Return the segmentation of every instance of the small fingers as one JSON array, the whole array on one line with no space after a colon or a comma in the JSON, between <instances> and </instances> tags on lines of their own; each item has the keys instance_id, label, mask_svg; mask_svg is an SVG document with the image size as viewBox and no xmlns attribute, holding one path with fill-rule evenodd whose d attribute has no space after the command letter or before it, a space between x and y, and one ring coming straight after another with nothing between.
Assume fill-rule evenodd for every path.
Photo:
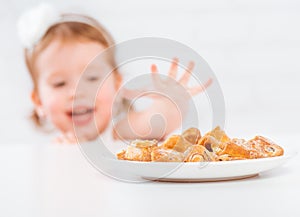
<instances>
[{"instance_id":1,"label":"small fingers","mask_svg":"<svg viewBox=\"0 0 300 217\"><path fill-rule=\"evenodd\" d=\"M173 58L173 59L170 69L168 73L168 76L174 79L176 79L178 70L178 60L179 62L178 58Z\"/></svg>"},{"instance_id":2,"label":"small fingers","mask_svg":"<svg viewBox=\"0 0 300 217\"><path fill-rule=\"evenodd\" d=\"M77 141L76 136L75 136L71 133L66 133L66 134L56 137L53 142L57 144L75 144Z\"/></svg>"},{"instance_id":3,"label":"small fingers","mask_svg":"<svg viewBox=\"0 0 300 217\"><path fill-rule=\"evenodd\" d=\"M156 65L154 64L152 64L151 67L151 72L154 73L158 73L158 70Z\"/></svg>"},{"instance_id":4,"label":"small fingers","mask_svg":"<svg viewBox=\"0 0 300 217\"><path fill-rule=\"evenodd\" d=\"M152 64L151 66L151 70L152 74L151 72L152 76L152 80L155 87L156 86L161 83L161 81L159 75L157 66L154 64Z\"/></svg>"},{"instance_id":5,"label":"small fingers","mask_svg":"<svg viewBox=\"0 0 300 217\"><path fill-rule=\"evenodd\" d=\"M58 144L62 144L63 142L61 137L57 137L53 139L53 143Z\"/></svg>"},{"instance_id":6,"label":"small fingers","mask_svg":"<svg viewBox=\"0 0 300 217\"><path fill-rule=\"evenodd\" d=\"M185 86L189 81L191 74L195 64L193 64L195 63L191 61L188 66L186 70L183 75L179 81L179 83Z\"/></svg>"},{"instance_id":7,"label":"small fingers","mask_svg":"<svg viewBox=\"0 0 300 217\"><path fill-rule=\"evenodd\" d=\"M59 144L68 144L69 143L65 136L59 136L54 139L54 143Z\"/></svg>"},{"instance_id":8,"label":"small fingers","mask_svg":"<svg viewBox=\"0 0 300 217\"><path fill-rule=\"evenodd\" d=\"M204 85L200 85L189 89L189 93L193 96L198 94L202 92L208 88L212 83L213 82L212 78L209 78L208 81L206 81Z\"/></svg>"},{"instance_id":9,"label":"small fingers","mask_svg":"<svg viewBox=\"0 0 300 217\"><path fill-rule=\"evenodd\" d=\"M74 136L74 134L70 132L66 134L65 139L66 143L71 144L69 143L73 144L72 143L74 144L77 143L77 138L75 134Z\"/></svg>"}]
</instances>

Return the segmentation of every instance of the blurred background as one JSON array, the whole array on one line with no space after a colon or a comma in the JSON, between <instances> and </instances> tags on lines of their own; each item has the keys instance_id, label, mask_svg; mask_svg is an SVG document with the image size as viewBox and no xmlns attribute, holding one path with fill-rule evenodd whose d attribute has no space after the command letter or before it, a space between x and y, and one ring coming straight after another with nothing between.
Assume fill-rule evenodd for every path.
<instances>
[{"instance_id":1,"label":"blurred background","mask_svg":"<svg viewBox=\"0 0 300 217\"><path fill-rule=\"evenodd\" d=\"M137 0L125 1L100 1L52 1L53 5L62 11L86 13L93 16L105 25L115 38L119 42L139 37L152 36L169 38L185 44L198 52L209 64L218 78L224 94L226 106L226 130L232 133L258 132L277 136L281 133L298 133L300 117L300 66L299 62L300 52L300 2L296 0L262 0L258 1L248 0L239 1L229 0L197 1L190 0L182 1L156 1L142 2ZM13 0L2 2L0 20L2 29L1 38L0 62L1 70L0 76L1 100L0 127L1 137L0 144L28 143L48 141L47 136L36 131L28 120L28 116L32 108L30 97L31 83L23 59L23 51L18 39L16 28L16 21L23 11L36 5L41 1L26 1L22 2Z\"/></svg>"},{"instance_id":2,"label":"blurred background","mask_svg":"<svg viewBox=\"0 0 300 217\"><path fill-rule=\"evenodd\" d=\"M195 1L191 0L181 1L139 1L135 0L125 1L118 0L106 1L79 1L75 0L63 1L54 0L50 2L61 11L86 13L94 17L104 24L118 42L144 36L164 37L181 42L198 52L208 63L215 73L223 90L226 106L226 122L225 129L231 134L244 136L256 133L271 135L276 137L282 133L298 134L300 117L299 113L300 107L300 66L299 62L300 52L300 2L296 0L227 0ZM2 100L0 118L1 144L32 143L50 141L47 136L35 130L27 118L32 108L30 97L31 83L24 63L22 48L17 36L16 21L23 11L37 5L40 1L3 1L0 10L0 20L2 29L0 44L1 48L0 53L0 96Z\"/></svg>"},{"instance_id":3,"label":"blurred background","mask_svg":"<svg viewBox=\"0 0 300 217\"><path fill-rule=\"evenodd\" d=\"M85 13L94 17L104 24L118 42L140 37L163 37L178 41L190 47L199 53L208 63L215 73L222 88L226 105L226 119L225 130L231 136L248 138L258 134L268 136L286 147L291 146L297 147L299 138L300 108L300 4L300 0L188 0L183 1L167 0L154 0L148 1L130 0L126 1L120 0L88 0L84 1L72 0L52 0L51 3L61 11ZM46 154L31 144L42 147L44 143L50 143L50 136L37 131L28 119L32 106L30 99L31 83L23 58L23 51L17 35L16 22L23 11L37 5L41 1L33 0L22 1L12 0L8 1L0 0L0 23L1 27L0 42L0 97L1 101L0 124L0 163L5 166L0 170L6 174L0 181L3 188L1 201L11 205L2 207L3 216L18 216L13 213L25 213L19 216L34 216L39 196L34 195L40 193L36 190L36 186L46 191L47 187L38 184L36 180L37 175L47 170L40 165ZM71 200L70 211L73 204L72 199L78 192L72 191L82 183L68 187ZM64 182L64 187L69 186L70 182L74 185L74 179ZM88 195L85 188L77 195ZM56 203L60 205L67 203L62 199ZM62 165L53 164L54 171ZM99 180L95 180L90 186L96 185ZM61 180L54 175L51 180ZM57 198L55 194L53 201L57 202ZM64 193L58 193L59 199ZM95 199L95 208L99 204ZM88 192L95 192L94 188ZM87 199L86 206L90 205ZM61 154L55 152L54 156Z\"/></svg>"}]
</instances>

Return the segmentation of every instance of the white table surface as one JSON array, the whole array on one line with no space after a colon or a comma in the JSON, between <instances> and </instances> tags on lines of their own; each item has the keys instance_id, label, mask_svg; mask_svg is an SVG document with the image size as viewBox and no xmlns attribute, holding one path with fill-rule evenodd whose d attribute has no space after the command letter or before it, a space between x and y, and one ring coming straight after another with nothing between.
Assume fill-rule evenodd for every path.
<instances>
[{"instance_id":1,"label":"white table surface","mask_svg":"<svg viewBox=\"0 0 300 217\"><path fill-rule=\"evenodd\" d=\"M77 217L99 216L103 217L110 216L216 216L286 216L299 216L300 201L298 197L300 193L300 158L299 154L280 167L261 174L254 178L234 181L203 183L179 183L149 182L137 184L121 182L108 178L97 171L87 162L76 145L31 145L18 144L14 145L0 145L0 169L1 173L0 188L0 216L6 217L15 216L28 216L32 217L51 216L68 216ZM296 135L288 135L281 137L284 142L295 148Z\"/></svg>"}]
</instances>

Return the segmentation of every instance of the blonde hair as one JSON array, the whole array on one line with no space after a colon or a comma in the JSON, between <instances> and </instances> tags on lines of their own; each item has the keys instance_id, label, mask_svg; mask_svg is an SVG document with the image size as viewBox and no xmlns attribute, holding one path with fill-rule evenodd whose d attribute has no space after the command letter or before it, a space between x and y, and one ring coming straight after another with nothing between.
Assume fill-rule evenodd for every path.
<instances>
[{"instance_id":1,"label":"blonde hair","mask_svg":"<svg viewBox=\"0 0 300 217\"><path fill-rule=\"evenodd\" d=\"M33 91L38 92L38 87L37 83L38 79L38 73L35 67L35 63L36 59L41 52L51 43L54 38L59 38L63 40L89 40L101 43L101 44L107 48L113 46L115 42L111 35L109 33L101 24L91 17L77 14L61 14L61 21L49 27L49 28L44 35L40 41L31 49L25 48L24 52L26 64L30 74L33 84ZM36 125L36 126L41 127L44 125L43 122L35 110L31 113L31 118ZM114 50L112 47L108 56L108 60L112 67L116 69L116 65L114 57ZM123 104L128 104L127 100L123 100ZM114 74L118 75L118 71L114 70Z\"/></svg>"}]
</instances>

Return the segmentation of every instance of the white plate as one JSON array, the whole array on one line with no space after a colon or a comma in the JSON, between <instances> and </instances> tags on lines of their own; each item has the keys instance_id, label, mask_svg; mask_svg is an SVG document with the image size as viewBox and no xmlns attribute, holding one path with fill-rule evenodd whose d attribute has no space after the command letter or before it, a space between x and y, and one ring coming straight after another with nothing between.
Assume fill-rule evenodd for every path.
<instances>
[{"instance_id":1,"label":"white plate","mask_svg":"<svg viewBox=\"0 0 300 217\"><path fill-rule=\"evenodd\" d=\"M185 163L159 162L140 162L108 159L110 166L110 171L105 171L106 174L114 178L125 181L136 182L140 182L144 179L149 180L165 181L180 182L190 182L213 181L219 181L239 179L247 178L255 176L262 172L270 170L279 166L286 162L291 157L287 155L270 158L246 160L241 160L221 162L217 162Z\"/></svg>"}]
</instances>

